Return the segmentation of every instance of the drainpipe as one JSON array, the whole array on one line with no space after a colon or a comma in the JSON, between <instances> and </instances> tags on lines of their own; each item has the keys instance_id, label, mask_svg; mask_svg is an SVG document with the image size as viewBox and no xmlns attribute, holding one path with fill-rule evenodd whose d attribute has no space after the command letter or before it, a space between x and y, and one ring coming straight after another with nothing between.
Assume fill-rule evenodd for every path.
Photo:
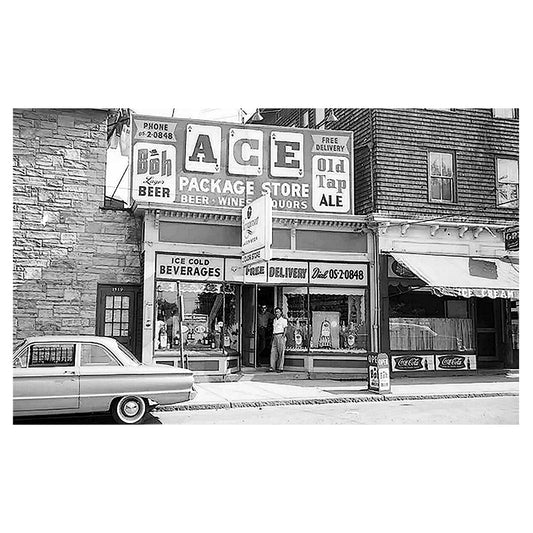
<instances>
[{"instance_id":1,"label":"drainpipe","mask_svg":"<svg viewBox=\"0 0 533 533\"><path fill-rule=\"evenodd\" d=\"M373 350L379 352L381 348L380 328L381 320L381 273L380 262L379 229L377 224L371 223L372 241L372 254L374 265L374 275L373 284L375 293L374 304L374 312L372 328L373 340ZM372 219L375 211L376 197L375 199L374 174L374 167L373 163L374 153L374 109L369 108L368 113L370 136L370 140L368 144L370 163L370 176L371 210L370 219Z\"/></svg>"}]
</instances>

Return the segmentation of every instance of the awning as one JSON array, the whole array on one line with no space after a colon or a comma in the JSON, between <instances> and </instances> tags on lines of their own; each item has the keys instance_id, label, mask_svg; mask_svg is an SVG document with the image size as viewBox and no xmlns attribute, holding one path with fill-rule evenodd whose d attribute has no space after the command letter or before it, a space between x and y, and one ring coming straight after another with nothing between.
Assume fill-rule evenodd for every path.
<instances>
[{"instance_id":1,"label":"awning","mask_svg":"<svg viewBox=\"0 0 533 533\"><path fill-rule=\"evenodd\" d=\"M392 256L401 264L410 270L430 287L434 293L440 296L480 297L497 298L519 298L519 271L518 264L494 258L479 258L464 256L429 255L391 252Z\"/></svg>"}]
</instances>

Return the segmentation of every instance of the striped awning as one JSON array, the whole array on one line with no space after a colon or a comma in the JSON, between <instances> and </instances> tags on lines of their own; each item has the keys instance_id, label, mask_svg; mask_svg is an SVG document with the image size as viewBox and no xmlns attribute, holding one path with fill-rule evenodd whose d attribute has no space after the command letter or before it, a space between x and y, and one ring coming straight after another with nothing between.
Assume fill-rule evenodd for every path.
<instances>
[{"instance_id":1,"label":"striped awning","mask_svg":"<svg viewBox=\"0 0 533 533\"><path fill-rule=\"evenodd\" d=\"M495 258L482 258L465 256L429 255L391 252L392 256L401 264L410 270L430 287L434 293L440 296L478 297L497 298L519 298L519 268L518 263Z\"/></svg>"}]
</instances>

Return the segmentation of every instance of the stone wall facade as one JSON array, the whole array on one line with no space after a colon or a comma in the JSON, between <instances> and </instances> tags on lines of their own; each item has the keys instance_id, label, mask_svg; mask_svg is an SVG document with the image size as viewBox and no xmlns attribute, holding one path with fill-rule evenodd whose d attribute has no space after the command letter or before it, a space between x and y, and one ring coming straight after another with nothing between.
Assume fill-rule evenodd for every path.
<instances>
[{"instance_id":1,"label":"stone wall facade","mask_svg":"<svg viewBox=\"0 0 533 533\"><path fill-rule=\"evenodd\" d=\"M32 335L57 334L95 334L97 283L142 283L142 268L140 245L142 223L128 212L104 209L107 138L107 111L102 109L15 109L13 116L13 332L14 342Z\"/></svg>"}]
</instances>

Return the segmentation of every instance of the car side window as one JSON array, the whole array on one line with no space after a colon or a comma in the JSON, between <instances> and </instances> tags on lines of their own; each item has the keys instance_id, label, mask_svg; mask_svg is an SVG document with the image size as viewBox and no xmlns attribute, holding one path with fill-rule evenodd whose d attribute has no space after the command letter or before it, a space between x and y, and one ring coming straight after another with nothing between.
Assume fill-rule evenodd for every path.
<instances>
[{"instance_id":1,"label":"car side window","mask_svg":"<svg viewBox=\"0 0 533 533\"><path fill-rule=\"evenodd\" d=\"M34 344L29 347L29 367L56 367L75 366L75 348L74 344Z\"/></svg>"},{"instance_id":2,"label":"car side window","mask_svg":"<svg viewBox=\"0 0 533 533\"><path fill-rule=\"evenodd\" d=\"M102 346L95 344L81 344L81 366L118 366L119 364L115 358Z\"/></svg>"},{"instance_id":3,"label":"car side window","mask_svg":"<svg viewBox=\"0 0 533 533\"><path fill-rule=\"evenodd\" d=\"M13 368L27 368L28 362L28 350L24 349L22 353L17 356L13 361Z\"/></svg>"}]
</instances>

